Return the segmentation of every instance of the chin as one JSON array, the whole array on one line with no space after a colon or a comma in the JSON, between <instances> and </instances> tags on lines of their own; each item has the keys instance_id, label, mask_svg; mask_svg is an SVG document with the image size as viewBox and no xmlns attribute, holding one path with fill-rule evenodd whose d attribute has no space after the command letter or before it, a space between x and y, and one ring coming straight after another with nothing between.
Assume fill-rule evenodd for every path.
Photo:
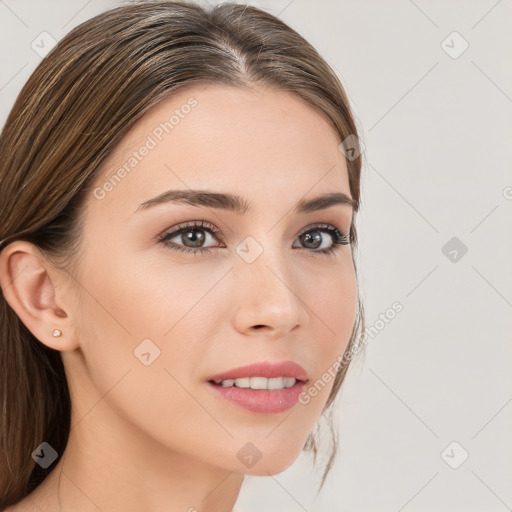
<instances>
[{"instance_id":1,"label":"chin","mask_svg":"<svg viewBox=\"0 0 512 512\"><path fill-rule=\"evenodd\" d=\"M297 458L296 456L289 461L284 462L280 461L271 462L266 464L258 464L253 468L246 471L245 473L249 475L258 476L263 476L276 475L282 472L291 466Z\"/></svg>"},{"instance_id":2,"label":"chin","mask_svg":"<svg viewBox=\"0 0 512 512\"><path fill-rule=\"evenodd\" d=\"M245 470L244 473L249 475L262 476L275 475L285 470L293 464L297 459L300 453L300 448L294 451L288 450L277 450L266 456L263 454L261 459L252 467Z\"/></svg>"}]
</instances>

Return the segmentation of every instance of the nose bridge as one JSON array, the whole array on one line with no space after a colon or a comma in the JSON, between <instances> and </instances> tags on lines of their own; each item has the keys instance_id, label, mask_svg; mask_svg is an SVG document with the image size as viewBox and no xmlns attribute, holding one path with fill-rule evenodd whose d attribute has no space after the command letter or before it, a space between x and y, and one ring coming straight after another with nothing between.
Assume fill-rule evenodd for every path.
<instances>
[{"instance_id":1,"label":"nose bridge","mask_svg":"<svg viewBox=\"0 0 512 512\"><path fill-rule=\"evenodd\" d=\"M243 240L236 248L237 256L234 271L234 277L239 287L237 291L238 315L237 320L246 327L258 325L281 330L292 329L298 324L304 324L307 317L304 303L299 299L300 290L298 290L299 281L295 279L293 269L289 258L282 246L270 233L257 235L258 238L250 236Z\"/></svg>"}]
</instances>

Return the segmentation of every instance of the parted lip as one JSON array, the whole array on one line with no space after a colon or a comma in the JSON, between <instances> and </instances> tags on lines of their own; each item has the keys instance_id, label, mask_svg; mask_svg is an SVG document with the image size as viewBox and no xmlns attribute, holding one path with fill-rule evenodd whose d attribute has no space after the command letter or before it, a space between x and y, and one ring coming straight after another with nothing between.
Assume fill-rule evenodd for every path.
<instances>
[{"instance_id":1,"label":"parted lip","mask_svg":"<svg viewBox=\"0 0 512 512\"><path fill-rule=\"evenodd\" d=\"M273 362L264 361L266 362L259 362L244 366L228 370L224 372L212 376L207 379L209 381L214 381L218 383L224 380L248 377L264 377L268 378L287 377L295 378L298 381L307 381L308 377L307 373L303 367L293 361Z\"/></svg>"}]
</instances>

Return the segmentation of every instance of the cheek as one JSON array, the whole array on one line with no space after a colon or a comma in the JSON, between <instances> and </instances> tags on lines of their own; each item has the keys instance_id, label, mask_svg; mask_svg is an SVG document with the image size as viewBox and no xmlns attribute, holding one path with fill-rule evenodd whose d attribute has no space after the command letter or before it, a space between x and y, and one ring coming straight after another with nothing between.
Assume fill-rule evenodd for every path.
<instances>
[{"instance_id":1,"label":"cheek","mask_svg":"<svg viewBox=\"0 0 512 512\"><path fill-rule=\"evenodd\" d=\"M330 276L324 275L322 279L311 279L310 283L316 283L306 301L310 309L310 318L314 325L313 330L315 343L311 353L310 359L316 361L313 374L306 391L308 395L304 402L315 414L320 415L333 386L335 377L351 337L357 313L357 282L353 265L351 264L332 271Z\"/></svg>"},{"instance_id":2,"label":"cheek","mask_svg":"<svg viewBox=\"0 0 512 512\"><path fill-rule=\"evenodd\" d=\"M148 337L162 338L169 335L173 328L197 305L208 290L221 276L223 272L204 265L179 265L169 259L159 260L135 256L133 252L129 255L123 254L124 258L113 255L107 259L103 258L101 268L91 266L91 271L87 279L87 287L89 298L93 298L92 313L95 318L99 317L104 328L110 328L123 334L124 338L141 339Z\"/></svg>"},{"instance_id":3,"label":"cheek","mask_svg":"<svg viewBox=\"0 0 512 512\"><path fill-rule=\"evenodd\" d=\"M163 367L168 368L190 379L195 369L196 362L200 361L204 347L195 341L205 338L205 333L212 335L212 327L218 324L220 302L211 300L208 294L229 270L229 266L222 268L205 265L172 265L169 261L152 265L132 258L122 263L120 259L112 257L90 273L86 281L86 292L80 311L79 334L87 362L98 387L107 389L112 384L114 376L129 368L139 369L144 366L140 359L142 354L151 353L145 358Z\"/></svg>"},{"instance_id":4,"label":"cheek","mask_svg":"<svg viewBox=\"0 0 512 512\"><path fill-rule=\"evenodd\" d=\"M205 332L210 333L215 316L204 309L215 307L215 303L204 294L219 280L218 270L213 274L195 270L187 272L179 269L165 272L122 266L104 266L87 280L87 292L83 301L80 330L87 373L97 394L104 397L102 409L106 411L106 405L119 416L160 442L177 450L194 451L199 438L208 439L207 432L215 432L221 437L226 434L193 397L200 393L202 384L197 380L198 367L204 356L204 343L198 342ZM85 396L89 389L85 384L81 390L84 402L94 404L98 399Z\"/></svg>"},{"instance_id":5,"label":"cheek","mask_svg":"<svg viewBox=\"0 0 512 512\"><path fill-rule=\"evenodd\" d=\"M309 308L312 321L318 322L317 337L326 342L326 347L335 347L343 350L348 343L355 319L357 310L357 283L353 266L351 262L337 267L333 266L330 272L313 274L308 277L307 285L308 291L304 299Z\"/></svg>"}]
</instances>

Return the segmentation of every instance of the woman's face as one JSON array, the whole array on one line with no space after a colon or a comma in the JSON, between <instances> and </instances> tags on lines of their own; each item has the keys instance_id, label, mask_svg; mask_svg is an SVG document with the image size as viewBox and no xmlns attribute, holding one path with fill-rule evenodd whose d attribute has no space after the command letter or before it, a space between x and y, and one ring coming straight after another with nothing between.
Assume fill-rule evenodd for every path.
<instances>
[{"instance_id":1,"label":"woman's face","mask_svg":"<svg viewBox=\"0 0 512 512\"><path fill-rule=\"evenodd\" d=\"M350 245L339 244L335 230L348 235L353 213L350 205L339 202L327 207L296 212L298 203L332 193L350 194L346 162L338 147L340 139L323 116L294 94L267 88L248 90L217 85L188 87L162 102L137 123L110 157L95 180L86 203L83 242L75 283L82 296L74 311L65 311L73 320L80 349L62 353L77 416L101 414L107 410L149 444L239 473L262 474L281 472L296 459L327 400L334 380L324 378L347 346L355 319L357 296L356 281ZM212 384L209 378L239 367L261 362L277 363L293 361L306 371L307 385L297 383L289 391L251 390ZM197 191L235 196L241 203L203 196L173 201L162 195L170 191ZM296 400L299 391L320 381L319 391L304 404ZM256 379L253 384L281 386L285 381ZM102 397L101 406L91 408L97 395ZM261 377L262 369L248 372ZM289 370L277 369L285 377Z\"/></svg>"}]
</instances>

